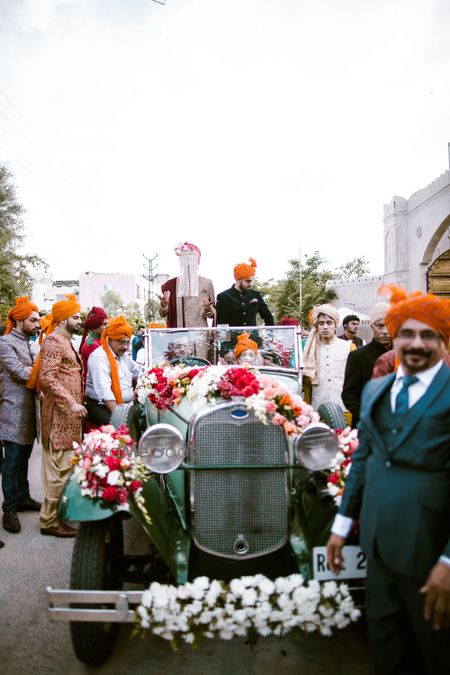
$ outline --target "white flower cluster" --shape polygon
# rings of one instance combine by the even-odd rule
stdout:
[[[261,636],[282,636],[295,629],[311,632],[319,630],[322,635],[330,636],[333,628],[343,628],[360,617],[360,612],[355,607],[347,586],[331,581],[321,584],[314,579],[306,585],[302,576],[298,574],[271,580],[260,574],[233,579],[229,584],[202,577],[178,587],[154,582],[143,595],[142,602],[136,611],[136,621],[139,629],[148,630],[168,641],[181,639],[190,644],[200,637],[228,639],[244,637],[251,631]]]
[[[145,372],[140,374],[138,378],[136,392],[137,390],[137,398],[140,404],[144,405],[149,393],[153,390],[153,385],[158,383],[157,378],[155,374],[151,372]]]
[[[192,381],[187,393],[187,398],[192,401],[194,410],[198,410],[206,405],[210,399],[216,395],[218,382],[227,371],[228,367],[224,365],[218,365],[214,366],[211,366],[199,373]]]

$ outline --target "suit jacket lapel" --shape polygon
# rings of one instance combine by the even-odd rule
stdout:
[[[368,428],[371,435],[377,439],[378,443],[385,445],[385,442],[380,435],[378,430],[373,421],[373,409],[376,404],[391,387],[397,374],[393,373],[379,381],[378,386],[373,392],[371,397],[368,402],[367,412],[361,410],[361,419]]]
[[[393,446],[394,451],[412,431],[427,408],[429,408],[441,392],[449,383],[450,377],[448,368],[443,365],[438,372],[425,393],[409,411],[405,419],[404,425],[401,431],[398,435],[395,443]]]

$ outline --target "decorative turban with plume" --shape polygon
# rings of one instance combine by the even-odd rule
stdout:
[[[249,258],[249,264],[245,263],[240,263],[234,266],[234,276],[235,280],[240,280],[254,277],[256,272],[257,263],[253,258]]]
[[[256,353],[258,350],[258,346],[256,342],[250,339],[250,334],[247,332],[240,334],[237,338],[237,343],[234,349],[234,357],[237,358],[243,353],[249,349],[250,349]]]
[[[378,290],[379,294],[390,296],[390,306],[385,318],[385,323],[392,338],[395,338],[402,325],[409,319],[414,319],[426,324],[434,329],[442,338],[447,346],[450,338],[450,301],[429,293],[424,294],[419,291],[408,294],[405,289],[394,285],[385,285]]]
[[[317,305],[310,311],[309,318],[312,327],[305,344],[303,355],[303,374],[310,378],[312,384],[315,385],[319,384],[320,374],[320,341],[317,327],[319,315],[323,314],[331,318],[337,327],[340,322],[340,316],[334,305],[328,304]]]
[[[177,256],[190,255],[194,254],[201,258],[201,252],[199,248],[194,244],[187,242],[183,242],[178,244],[175,248],[175,252]]]
[[[117,404],[123,403],[122,393],[121,391],[118,365],[114,355],[108,345],[109,339],[118,340],[124,337],[131,339],[133,333],[133,329],[127,322],[124,316],[121,315],[110,320],[108,325],[102,334],[100,342],[107,355],[111,371],[111,387]]]
[[[34,312],[39,312],[38,307],[30,301],[28,296],[23,296],[16,299],[14,306],[8,311],[5,334],[9,334],[15,326],[17,322],[26,319]]]

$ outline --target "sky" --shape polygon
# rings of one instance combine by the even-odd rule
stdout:
[[[217,293],[233,284],[232,266],[251,257],[257,260],[259,280],[283,278],[290,259],[318,250],[333,268],[355,257],[366,256],[373,274],[383,273],[383,207],[395,194],[407,198],[447,170],[450,135],[450,3],[446,0],[211,0],[166,0],[165,6],[149,0],[0,0],[0,161],[7,164],[13,175],[18,198],[25,208],[25,251],[43,256],[54,279],[74,279],[84,271],[142,273],[144,258],[157,256],[157,272],[176,275],[179,270],[174,248],[179,241],[193,241],[202,251],[200,273],[213,280]]]

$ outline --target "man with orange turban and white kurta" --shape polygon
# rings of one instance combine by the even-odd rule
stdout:
[[[266,325],[274,325],[274,318],[263,298],[261,293],[252,288],[257,265],[254,259],[250,258],[248,263],[240,263],[234,266],[234,274],[235,282],[231,288],[218,294],[216,307],[217,315],[217,325],[224,324],[231,326],[256,326],[256,318],[258,313],[264,321]]]
[[[384,322],[393,340],[399,365],[397,371],[368,382],[363,392],[358,426],[360,443],[352,458],[352,463],[339,510],[332,527],[333,533],[328,542],[328,565],[337,574],[344,566],[346,554],[344,547],[354,521],[360,519],[361,545],[367,557],[367,619],[377,671],[380,675],[404,673],[448,674],[450,660],[450,369],[444,362],[450,340],[450,301],[430,294],[415,293],[408,295],[403,288],[388,286],[379,291],[392,297]]]
[[[86,405],[88,412],[88,420],[95,425],[102,425],[110,423],[112,413],[119,404],[130,402],[133,396],[132,380],[142,372],[142,366],[133,361],[129,352],[131,338],[133,333],[133,329],[122,315],[110,320],[101,337],[101,348],[95,350],[88,358],[88,370],[86,384]]]
[[[71,469],[70,461],[73,454],[73,442],[81,443],[82,434],[82,420],[87,415],[83,403],[82,364],[72,339],[81,327],[80,305],[73,294],[54,304],[52,308],[52,322],[42,343],[39,358],[37,362],[38,376],[37,386],[43,394],[42,413],[42,476],[44,496],[40,517],[41,534],[64,538],[75,536],[76,530],[58,520],[57,505],[60,495]]]

